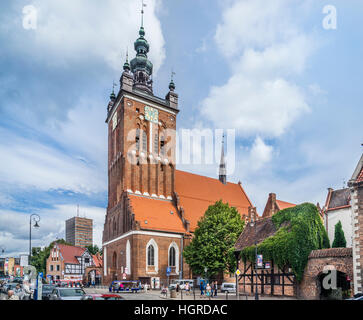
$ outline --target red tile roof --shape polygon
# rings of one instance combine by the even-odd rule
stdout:
[[[157,199],[141,196],[133,195],[129,195],[130,203],[132,210],[135,215],[135,220],[139,222],[142,229],[148,229],[181,233],[185,232],[182,221],[178,215],[177,211],[172,202],[173,201],[167,200]]]
[[[357,182],[362,182],[363,180],[363,167],[360,172],[360,173],[357,178]]]
[[[188,233],[177,210],[183,207],[185,220],[189,221],[189,231],[194,232],[198,222],[210,205],[220,200],[236,208],[241,216],[248,215],[248,207],[252,205],[251,202],[240,184],[230,183],[222,184],[219,180],[182,171],[175,170],[175,190],[179,199],[178,208],[176,208],[174,202],[170,200],[157,199],[139,195],[129,194],[130,204],[135,215],[135,220],[139,222],[142,229],[156,230],[169,232],[184,233]]]
[[[294,207],[297,205],[295,204],[294,204],[287,202],[279,200],[276,200],[276,204],[277,204],[280,210],[282,210],[288,208]]]
[[[95,267],[102,267],[102,257],[98,254],[94,255],[92,255],[93,259],[93,260]]]
[[[84,248],[79,247],[75,246],[71,246],[62,244],[57,244],[60,250],[60,252],[63,258],[65,263],[75,264],[79,264],[79,262],[77,258],[76,257],[82,256],[86,249]]]
[[[185,219],[190,222],[190,231],[194,231],[200,218],[202,217],[209,206],[220,200],[236,208],[242,216],[248,214],[248,207],[252,205],[251,202],[240,184],[230,183],[229,182],[225,185],[220,182],[219,180],[182,171],[176,169],[175,174],[175,189],[180,201],[180,206],[184,208],[185,214]]]

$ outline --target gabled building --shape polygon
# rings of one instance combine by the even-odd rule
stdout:
[[[46,272],[47,280],[53,281],[60,280],[67,280],[82,281],[84,278],[86,268],[93,266],[95,264],[92,256],[87,249],[80,247],[67,245],[56,243],[52,249],[46,263]]]
[[[296,206],[297,205],[288,202],[276,199],[276,194],[274,193],[270,193],[266,204],[263,213],[262,218],[270,217],[279,211],[284,209],[289,208]]]
[[[335,234],[335,225],[340,221],[341,221],[346,241],[347,241],[347,247],[352,247],[352,214],[350,201],[351,199],[350,190],[351,189],[347,188],[336,190],[329,188],[325,204],[322,211],[323,212],[324,222],[325,227],[328,233],[330,244],[332,244],[334,240]]]
[[[223,147],[222,151],[219,180],[177,170],[175,161],[176,145],[175,132],[179,110],[178,97],[173,80],[169,83],[169,91],[163,99],[154,95],[152,76],[153,65],[148,59],[149,45],[145,37],[145,31],[142,25],[139,32],[139,37],[135,42],[136,57],[129,63],[127,58],[120,81],[120,89],[117,95],[112,92],[107,108],[108,142],[108,204],[103,233],[103,254],[104,282],[109,283],[113,280],[126,278],[141,281],[157,288],[168,278],[189,278],[193,276],[185,262],[182,253],[185,246],[189,243],[198,222],[209,206],[220,200],[224,201],[237,208],[242,217],[247,215],[248,207],[252,205],[241,184],[227,182]]]

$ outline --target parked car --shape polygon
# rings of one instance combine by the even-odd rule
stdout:
[[[53,289],[52,293],[49,296],[49,300],[81,300],[82,296],[86,294],[85,293],[83,289],[79,288],[70,288],[58,287],[54,289]]]
[[[194,281],[190,279],[180,279],[176,280],[173,280],[171,284],[169,285],[169,289],[172,290],[172,289],[176,289],[177,284],[179,284],[180,289],[182,290],[186,289],[185,288],[186,283],[190,283],[189,284],[190,289],[192,289],[194,284]]]
[[[56,289],[56,286],[51,284],[46,284],[42,286],[42,300],[49,300],[49,295],[52,294],[53,290]]]
[[[234,283],[222,283],[221,287],[220,289],[222,293],[228,292],[229,293],[236,293],[236,284]]]
[[[14,283],[18,283],[23,284],[23,278],[21,277],[15,277],[12,282]]]
[[[116,294],[84,294],[86,295],[82,296],[81,300],[125,300],[120,295]]]

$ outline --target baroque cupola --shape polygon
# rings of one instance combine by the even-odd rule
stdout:
[[[153,64],[148,60],[147,55],[150,47],[149,44],[145,38],[145,31],[142,25],[139,31],[139,38],[135,41],[134,46],[136,53],[136,57],[130,61],[131,72],[133,73],[133,78],[134,82],[133,87],[141,90],[145,91],[150,94],[153,94],[152,81]]]

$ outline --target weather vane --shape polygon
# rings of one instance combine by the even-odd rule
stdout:
[[[172,68],[171,77],[172,82],[173,80],[174,75],[176,75],[176,74],[173,70]]]
[[[142,0],[142,8],[141,12],[142,16],[141,19],[142,17],[141,26],[142,28],[143,26],[143,22],[144,8],[144,7],[148,6],[144,3],[144,0]]]

